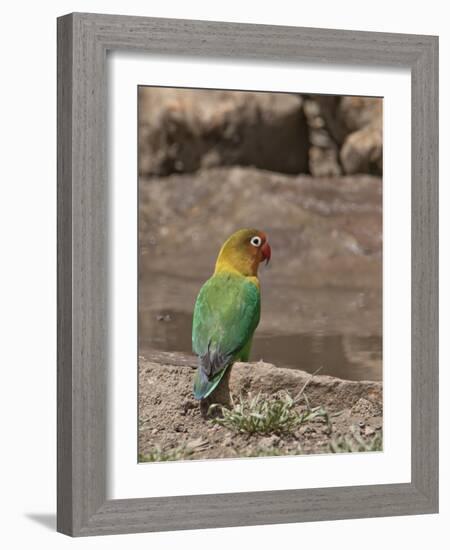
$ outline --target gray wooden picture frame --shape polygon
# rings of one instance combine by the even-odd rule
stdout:
[[[438,37],[365,32],[74,13],[58,19],[58,430],[57,531],[75,536],[267,524],[428,513],[438,512]],[[238,58],[329,64],[356,64],[410,68],[412,77],[412,389],[411,401],[412,425],[412,478],[411,483],[119,500],[107,500],[106,454],[108,335],[107,257],[108,247],[108,191],[106,145],[106,53],[112,50],[127,50],[160,54]]]

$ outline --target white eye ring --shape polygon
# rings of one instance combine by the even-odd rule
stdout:
[[[254,236],[250,241],[250,242],[253,246],[257,247],[261,246],[262,242],[262,239],[258,236]]]

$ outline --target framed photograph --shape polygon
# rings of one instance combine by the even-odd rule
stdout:
[[[58,19],[58,531],[76,536],[434,513],[438,506],[438,38],[425,36],[72,13]]]

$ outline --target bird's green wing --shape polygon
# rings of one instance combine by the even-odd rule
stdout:
[[[252,336],[259,322],[260,314],[260,293],[258,287],[244,277],[229,273],[221,273],[210,278],[201,289],[194,308],[192,340],[193,350],[199,357],[199,366],[194,385],[194,396],[199,399],[206,397],[213,391],[220,381],[227,367],[242,356],[247,355]]]

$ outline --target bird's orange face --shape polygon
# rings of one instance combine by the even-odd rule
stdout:
[[[271,249],[266,234],[262,231],[254,229],[242,229],[233,234],[224,244],[219,254],[216,266],[216,271],[225,271],[234,270],[246,276],[256,276],[258,269],[260,263],[264,261],[268,263],[271,257]]]
[[[247,249],[249,254],[258,264],[266,260],[266,266],[269,262],[271,257],[271,248],[268,242],[267,237],[265,233],[261,231],[257,231],[249,238],[247,238]]]

